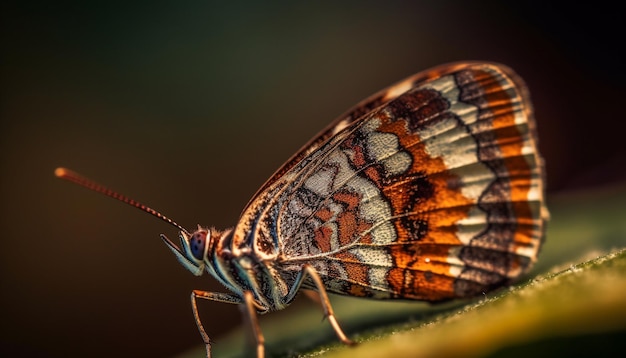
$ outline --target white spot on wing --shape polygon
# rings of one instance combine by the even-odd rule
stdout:
[[[395,242],[397,238],[395,229],[392,223],[388,221],[385,221],[378,225],[370,231],[371,238],[373,243],[382,245],[391,243]]]
[[[375,118],[370,118],[364,122],[361,128],[362,132],[373,132],[377,130],[380,127],[381,123],[379,119]]]
[[[359,260],[365,263],[376,263],[368,269],[368,278],[371,285],[375,288],[388,288],[386,277],[389,267],[392,267],[393,262],[391,257],[383,251],[377,248],[361,247],[350,249],[349,252],[359,258]]]
[[[325,196],[330,194],[334,175],[331,168],[323,168],[318,171],[314,173],[305,181],[304,186],[306,188],[321,196]]]
[[[460,241],[465,245],[469,245],[471,239],[477,236],[484,230],[487,224],[487,216],[485,212],[480,209],[476,206],[475,206],[470,209],[467,217],[457,221],[457,236]]]
[[[373,158],[376,161],[382,163],[386,172],[390,175],[395,175],[400,174],[408,170],[411,163],[411,157],[408,153],[400,151],[399,141],[396,135],[391,133],[373,132],[368,135],[368,142],[367,146],[368,152]]]

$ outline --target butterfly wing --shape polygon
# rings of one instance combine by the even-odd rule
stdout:
[[[234,243],[256,246],[258,256],[266,255],[279,265],[288,283],[305,263],[314,266],[331,292],[381,298],[408,298],[434,301],[456,297],[471,296],[508,282],[529,269],[539,250],[547,212],[544,206],[542,161],[538,153],[534,122],[525,86],[509,69],[495,64],[472,63],[447,66],[415,76],[373,96],[339,119],[280,169],[250,203],[235,231]]]

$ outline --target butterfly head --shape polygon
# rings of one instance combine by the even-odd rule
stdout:
[[[211,230],[199,227],[196,231],[191,234],[185,230],[181,230],[179,236],[181,244],[181,248],[179,248],[162,233],[161,237],[170,250],[174,253],[178,261],[186,268],[196,276],[201,276],[206,266],[207,255],[211,237]]]

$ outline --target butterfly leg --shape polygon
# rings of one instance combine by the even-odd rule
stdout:
[[[250,325],[252,329],[252,333],[254,337],[256,345],[257,358],[264,358],[264,337],[260,328],[257,317],[257,313],[256,307],[254,303],[254,299],[252,291],[244,291],[244,297],[245,309]]]
[[[240,304],[244,303],[241,298],[230,294],[210,292],[197,290],[193,290],[191,296],[191,304],[194,318],[198,328],[198,330],[205,344],[206,348],[207,358],[211,358],[210,339],[204,328],[199,316],[197,305],[197,300],[198,298],[207,300],[220,302],[234,304]]]
[[[355,342],[347,338],[347,337],[339,325],[336,319],[329,299],[324,285],[320,277],[317,272],[312,266],[308,265],[304,265],[303,269],[305,274],[309,276],[313,281],[316,287],[319,294],[320,299],[320,303],[323,309],[325,317],[327,318],[338,337],[342,343],[349,345],[354,345]]]

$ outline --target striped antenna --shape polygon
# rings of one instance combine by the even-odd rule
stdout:
[[[184,233],[189,234],[187,230],[177,223],[159,212],[141,203],[129,198],[91,180],[75,172],[65,168],[60,167],[55,170],[55,176],[62,179],[72,182],[86,188],[120,201],[141,210],[158,218],[174,226]]]

